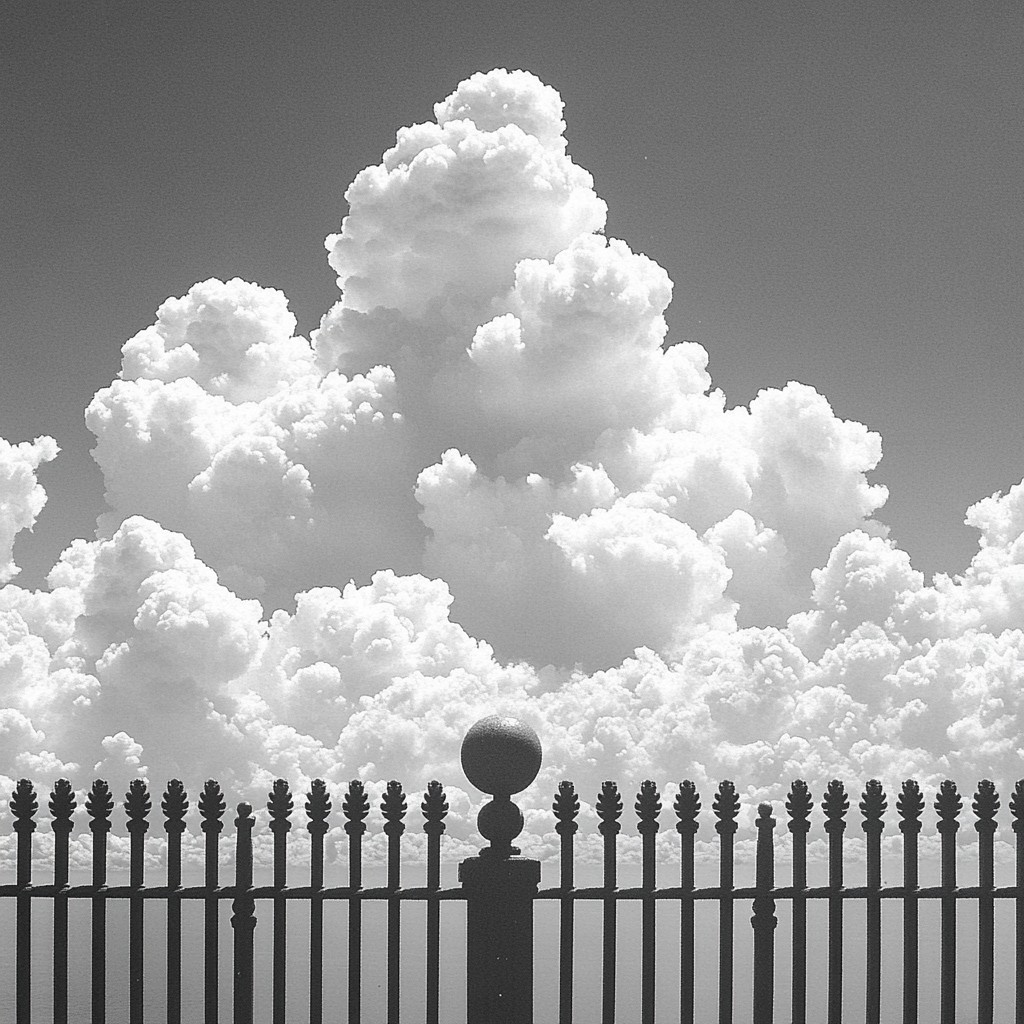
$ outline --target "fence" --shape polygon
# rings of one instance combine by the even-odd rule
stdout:
[[[48,802],[54,839],[53,884],[32,883],[32,846],[38,803],[31,782],[20,780],[10,802],[17,838],[17,884],[0,886],[0,897],[16,900],[16,1021],[31,1021],[31,902],[53,901],[53,1020],[68,1019],[68,904],[73,898],[91,901],[91,1020],[106,1021],[107,902],[129,901],[129,1022],[143,1022],[144,906],[153,899],[166,903],[166,1020],[181,1021],[181,901],[201,900],[205,908],[205,1023],[218,1022],[218,927],[220,903],[231,900],[233,939],[233,1022],[253,1021],[255,903],[270,903],[273,971],[271,1019],[278,1024],[286,1020],[286,912],[290,900],[309,903],[309,1021],[323,1021],[323,902],[338,899],[348,904],[347,990],[349,1022],[361,1021],[362,904],[379,899],[387,903],[387,1022],[399,1022],[400,911],[407,901],[426,902],[425,1017],[428,1024],[439,1021],[440,904],[450,899],[467,902],[467,1005],[470,1024],[533,1021],[533,912],[535,900],[555,900],[560,905],[558,1022],[572,1022],[575,902],[594,899],[602,904],[602,1022],[612,1024],[616,1013],[616,914],[621,901],[639,901],[641,908],[641,1020],[655,1021],[656,905],[675,903],[679,918],[679,1022],[694,1021],[694,909],[697,901],[717,901],[719,913],[718,1022],[734,1020],[734,909],[737,902],[752,901],[753,1020],[758,1024],[774,1021],[776,901],[792,903],[792,948],[788,966],[794,1024],[807,1020],[807,903],[827,901],[827,1022],[842,1021],[844,905],[851,900],[866,904],[866,1021],[881,1020],[881,900],[902,903],[902,1020],[918,1021],[919,902],[941,901],[940,1020],[952,1024],[956,1013],[958,903],[976,901],[978,929],[977,1020],[993,1022],[994,900],[1015,900],[1015,1021],[1024,1022],[1024,785],[1019,781],[1009,802],[1016,847],[1016,884],[995,887],[993,841],[1000,800],[991,782],[980,782],[971,804],[978,838],[978,885],[957,885],[956,838],[963,801],[953,782],[942,782],[934,801],[941,841],[941,885],[918,885],[918,839],[925,800],[917,782],[905,781],[895,803],[903,840],[903,885],[881,885],[881,845],[887,798],[879,782],[868,782],[858,805],[866,839],[867,885],[844,887],[844,838],[850,801],[842,782],[830,781],[821,800],[828,845],[828,885],[807,885],[807,843],[813,799],[805,782],[793,782],[785,806],[792,843],[791,884],[775,886],[774,818],[769,804],[758,806],[754,887],[734,885],[734,845],[740,801],[733,783],[721,782],[711,805],[719,849],[719,885],[695,887],[694,854],[702,804],[694,784],[682,782],[672,808],[680,844],[679,886],[656,887],[655,843],[663,805],[654,783],[644,781],[634,801],[643,853],[641,886],[617,888],[617,850],[624,802],[614,782],[605,782],[595,802],[603,848],[603,885],[583,889],[574,885],[574,844],[580,800],[571,782],[561,782],[552,802],[560,844],[560,885],[539,890],[540,866],[512,846],[524,820],[509,796],[531,785],[540,764],[540,746],[529,728],[508,719],[488,719],[471,729],[463,747],[463,766],[474,785],[495,797],[480,813],[479,828],[491,845],[460,864],[460,887],[441,888],[440,855],[448,807],[442,785],[431,781],[420,803],[428,846],[424,887],[402,887],[400,873],[401,840],[406,828],[407,798],[398,782],[389,783],[380,805],[387,837],[387,885],[363,888],[361,845],[370,806],[362,783],[350,782],[341,805],[349,851],[347,886],[324,886],[324,839],[333,805],[324,782],[314,780],[303,804],[311,851],[308,885],[290,886],[285,865],[295,799],[284,781],[276,781],[267,803],[273,840],[273,885],[253,886],[252,806],[240,802],[235,819],[234,885],[220,885],[217,858],[227,804],[217,782],[207,782],[197,802],[206,851],[204,885],[181,886],[181,839],[190,802],[180,782],[169,782],[160,805],[167,839],[166,885],[147,885],[144,875],[144,849],[152,801],[144,781],[133,780],[123,803],[130,840],[129,885],[106,885],[106,842],[115,803],[106,782],[95,781],[84,803],[92,838],[92,884],[69,886],[69,843],[76,798],[69,781],[58,780]]]

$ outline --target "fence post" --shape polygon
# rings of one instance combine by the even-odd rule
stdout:
[[[236,839],[235,891],[232,906],[231,923],[234,935],[234,957],[233,1024],[252,1024],[254,979],[253,963],[255,919],[255,902],[251,894],[253,875],[252,832],[255,822],[250,804],[244,802],[237,804]]]
[[[771,813],[770,803],[761,803],[758,809],[756,859],[756,895],[753,901],[753,914],[751,920],[754,935],[753,1024],[772,1024],[774,1009],[774,931],[776,927],[775,902],[772,892],[774,885],[774,863],[773,832],[776,822]]]
[[[467,1024],[533,1024],[533,902],[540,880],[540,862],[521,857],[511,842],[521,833],[524,822],[521,811],[509,798],[530,786],[539,771],[542,753],[539,738],[529,726],[513,718],[490,716],[472,725],[463,742],[460,760],[468,780],[477,788],[494,797],[478,814],[478,830],[491,845],[459,865],[459,876],[467,901]]]

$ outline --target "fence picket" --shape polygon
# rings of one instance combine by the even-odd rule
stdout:
[[[35,790],[29,780],[23,779],[18,781],[10,802],[10,809],[15,819],[14,825],[17,835],[17,885],[20,890],[31,885],[32,863],[32,836],[36,828],[34,816],[38,808]],[[16,906],[16,1014],[17,1024],[29,1024],[31,1013],[31,953],[32,941],[31,898],[18,894]]]
[[[361,838],[366,829],[365,820],[369,812],[369,804],[363,784],[358,780],[351,780],[343,802],[343,814],[346,819],[344,827],[349,837],[349,889],[356,897],[362,888]],[[362,904],[360,899],[354,897],[349,904],[348,951],[348,1024],[360,1024],[361,1016],[361,938]]]
[[[1009,803],[1012,819],[1012,828],[1015,835],[1015,877],[1016,893],[1014,901],[1015,931],[1015,1024],[1024,1024],[1024,780],[1018,780]]]
[[[580,809],[579,799],[571,782],[564,781],[559,784],[552,806],[556,821],[555,828],[560,837],[560,886],[562,894],[560,900],[559,937],[559,1024],[572,1024],[573,1014],[573,965],[574,927],[574,903],[572,896],[574,885],[574,865],[573,838],[578,829],[577,817]]]
[[[323,1010],[323,894],[324,872],[324,836],[328,830],[327,819],[333,807],[323,779],[313,779],[308,793],[305,807],[307,818],[307,830],[310,835],[310,956],[309,979],[309,1024],[322,1024]]]
[[[638,816],[638,831],[642,838],[642,888],[645,894],[642,901],[641,950],[641,1014],[642,1024],[654,1024],[655,1016],[656,920],[656,904],[653,896],[656,886],[655,838],[660,826],[658,819],[662,806],[655,782],[648,780],[643,782],[635,803],[635,810]]]
[[[994,836],[996,829],[995,817],[1000,803],[994,784],[988,780],[981,780],[971,805],[976,817],[975,828],[979,836],[979,886],[983,891],[978,900],[978,924],[979,934],[978,957],[978,1024],[993,1024],[994,1008],[994,901],[991,892],[994,887]]]
[[[903,837],[903,881],[904,885],[903,918],[903,1024],[918,1024],[918,937],[919,933],[918,872],[918,835],[921,829],[920,817],[924,808],[924,799],[917,782],[913,780],[906,780],[902,785],[901,793],[897,800],[897,811],[900,817],[899,827]]]
[[[219,936],[218,932],[219,910],[218,900],[215,894],[219,883],[219,861],[218,848],[220,834],[223,828],[222,818],[226,810],[226,804],[219,784],[214,780],[207,780],[199,799],[201,827],[204,834],[205,884],[206,896],[204,910],[204,1024],[217,1024],[219,1013]]]
[[[132,891],[129,901],[129,1024],[144,1024],[144,902],[140,891],[144,884],[145,855],[144,850],[145,835],[149,825],[147,818],[152,806],[145,780],[133,779],[125,796],[124,804],[130,841],[129,885]]]
[[[941,899],[940,978],[940,1024],[955,1024],[956,1010],[956,901],[954,892],[956,885],[956,833],[959,828],[957,817],[962,807],[962,801],[954,783],[949,780],[943,780],[933,806],[939,817],[937,827],[941,837],[941,885],[947,891]]]
[[[603,949],[602,954],[602,1024],[614,1024],[615,1016],[616,941],[617,937],[617,905],[614,897],[617,887],[616,839],[621,827],[619,820],[623,807],[616,784],[610,781],[605,781],[596,801],[596,809],[599,819],[599,830],[603,838],[603,868],[602,889],[603,893],[602,926]]]
[[[406,799],[400,782],[390,781],[381,800],[381,811],[385,821],[384,830],[388,838],[387,867],[387,886],[389,893],[387,913],[387,1024],[399,1024],[400,1004],[400,945],[401,931],[400,916],[401,904],[397,896],[401,886],[401,864],[400,839],[405,829],[404,819],[407,809]]]
[[[179,890],[181,885],[181,837],[186,827],[184,819],[189,805],[183,785],[179,780],[170,780],[160,805],[165,818],[164,827],[167,836],[167,875],[168,897],[166,925],[166,1003],[168,1024],[180,1024],[181,1016],[181,902]]]
[[[439,1024],[439,1011],[440,911],[439,902],[436,895],[440,887],[440,841],[446,827],[444,820],[448,812],[448,806],[441,782],[434,780],[429,783],[421,804],[421,810],[424,817],[424,831],[427,835],[427,859],[426,882],[427,894],[426,917],[426,1024]]]
[[[866,785],[859,806],[863,817],[862,828],[866,835],[867,851],[867,885],[870,891],[866,899],[866,960],[865,984],[866,1024],[879,1024],[881,1009],[881,945],[882,941],[881,920],[881,838],[884,826],[882,818],[887,807],[887,799],[879,780],[870,780]]]
[[[680,835],[680,886],[683,891],[680,902],[680,1024],[694,1024],[694,997],[695,993],[694,976],[694,901],[692,895],[695,887],[694,864],[694,852],[695,836],[699,826],[697,819],[701,806],[699,795],[693,782],[685,779],[681,784],[673,806],[677,817],[676,828]]]
[[[813,806],[813,799],[806,782],[796,779],[791,786],[786,803],[789,819],[787,827],[792,836],[792,885],[794,892],[792,903],[792,937],[791,980],[792,1024],[806,1024],[806,982],[807,960],[806,933],[806,889],[807,885],[806,862],[807,834],[809,830],[809,816]]]
[[[53,913],[53,1024],[68,1024],[68,899],[66,894],[60,892],[69,883],[69,838],[73,828],[72,815],[77,803],[69,780],[60,779],[55,784],[50,797],[51,828],[54,835],[54,881],[55,891]]]
[[[843,783],[833,779],[828,785],[821,805],[826,817],[825,828],[828,836],[829,858],[829,875],[828,884],[831,891],[828,909],[828,971],[827,1024],[841,1024],[843,1007],[843,901],[841,893],[843,888],[843,837],[846,825],[844,818],[850,806]]]
[[[270,818],[269,826],[273,834],[273,884],[275,891],[273,910],[273,941],[272,956],[273,962],[272,1017],[273,1024],[286,1024],[286,1006],[287,904],[283,891],[287,884],[287,840],[291,825],[290,818],[294,805],[287,781],[277,778],[268,796],[267,808]]]
[[[739,798],[734,785],[731,781],[722,781],[719,786],[712,807],[717,820],[715,825],[720,841],[720,856],[719,951],[719,1024],[732,1024],[734,999],[733,990],[734,930],[734,836],[737,829],[736,819],[739,809]]]
[[[106,900],[98,893],[106,886],[106,842],[114,801],[108,785],[104,780],[95,780],[86,801],[86,810],[92,835],[92,884],[95,894],[91,901],[91,1014],[92,1024],[104,1024],[106,1003]]]

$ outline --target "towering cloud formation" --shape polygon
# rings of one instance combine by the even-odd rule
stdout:
[[[575,777],[586,796],[604,777],[741,781],[776,795],[791,777],[1017,776],[1024,649],[1024,484],[976,504],[967,519],[982,532],[981,549],[965,575],[928,585],[872,517],[888,493],[867,478],[882,457],[878,435],[836,417],[826,399],[802,383],[761,392],[749,407],[729,408],[710,380],[703,348],[666,337],[671,281],[659,265],[602,232],[606,212],[589,175],[568,157],[559,95],[525,72],[475,74],[435,108],[435,121],[400,130],[394,147],[349,186],[349,213],[326,246],[343,295],[309,340],[299,337],[282,293],[238,280],[203,282],[159,307],[156,322],[124,344],[121,375],[86,410],[109,504],[96,540],[75,542],[51,571],[49,591],[0,590],[0,770],[16,773],[217,776],[244,790],[267,785],[274,776],[457,781],[460,736],[475,718],[497,709],[527,718],[543,736],[547,760],[534,802],[542,807],[559,777]],[[8,564],[14,532],[31,525],[44,500],[33,472],[57,447],[46,439],[0,450],[0,560]],[[454,794],[457,822],[470,805]]]

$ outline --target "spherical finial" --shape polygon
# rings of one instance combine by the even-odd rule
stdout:
[[[493,715],[477,721],[467,732],[461,748],[461,759],[464,772],[471,783],[481,791],[496,796],[510,796],[527,788],[538,775],[542,758],[542,747],[536,732],[527,724],[515,718]]]

